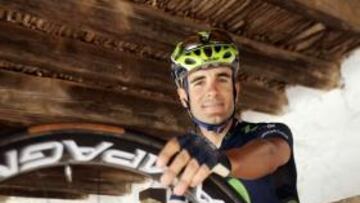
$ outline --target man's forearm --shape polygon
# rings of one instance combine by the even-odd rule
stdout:
[[[262,177],[273,172],[280,166],[284,164],[289,160],[291,152],[288,144],[283,139],[279,138],[271,138],[267,139],[257,139],[252,141],[240,148],[236,149],[232,149],[226,152],[232,166],[232,170],[231,175],[235,177],[246,179],[254,179]]]

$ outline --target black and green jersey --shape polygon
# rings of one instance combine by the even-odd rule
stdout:
[[[284,123],[253,123],[242,121],[236,121],[228,133],[225,137],[221,146],[221,150],[228,150],[234,148],[240,148],[249,142],[255,139],[266,139],[272,137],[279,137],[287,141],[291,149],[291,158],[286,164],[277,169],[274,173],[258,179],[252,180],[247,180],[231,178],[228,179],[228,183],[234,187],[248,202],[255,203],[284,203],[282,202],[291,203],[295,203],[299,201],[296,186],[296,176],[297,178],[293,150],[293,140],[291,131]]]

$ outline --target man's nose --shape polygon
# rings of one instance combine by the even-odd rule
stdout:
[[[217,84],[216,81],[210,81],[208,84],[207,91],[207,95],[210,96],[216,96],[218,93],[219,89]]]

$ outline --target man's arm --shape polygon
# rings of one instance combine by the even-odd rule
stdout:
[[[248,143],[240,148],[232,149],[225,152],[230,161],[232,167],[231,174],[232,176],[245,179],[254,179],[262,177],[275,171],[279,167],[286,163],[290,159],[291,155],[291,150],[289,145],[284,139],[277,137],[273,137],[269,138],[261,139],[256,139]]]
[[[238,177],[246,179],[254,179],[271,173],[289,160],[291,152],[289,144],[283,139],[279,137],[271,137],[267,138],[260,138],[250,142],[240,148],[230,150],[225,152],[232,166],[232,174],[234,177]],[[182,150],[176,138],[168,142],[160,153],[156,164],[161,167],[168,165],[171,158],[174,158],[161,178],[161,182],[166,185],[170,185],[176,177],[180,178],[174,189],[174,193],[177,195],[181,195],[186,191],[188,187],[195,187],[204,181],[211,173],[211,169],[205,164],[200,165],[189,153],[187,150]],[[179,174],[183,169],[184,171],[182,175]],[[203,146],[199,146],[200,150]]]

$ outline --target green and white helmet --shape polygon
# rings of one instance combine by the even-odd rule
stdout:
[[[231,38],[229,34],[224,31],[220,30],[213,30],[209,31],[205,31],[199,32],[195,35],[190,36],[182,42],[178,43],[176,47],[171,56],[172,66],[172,75],[174,79],[177,86],[182,87],[185,76],[190,72],[199,69],[204,69],[209,67],[222,65],[231,67],[233,70],[233,76],[236,77],[239,67],[239,53],[237,48],[235,44]]]

